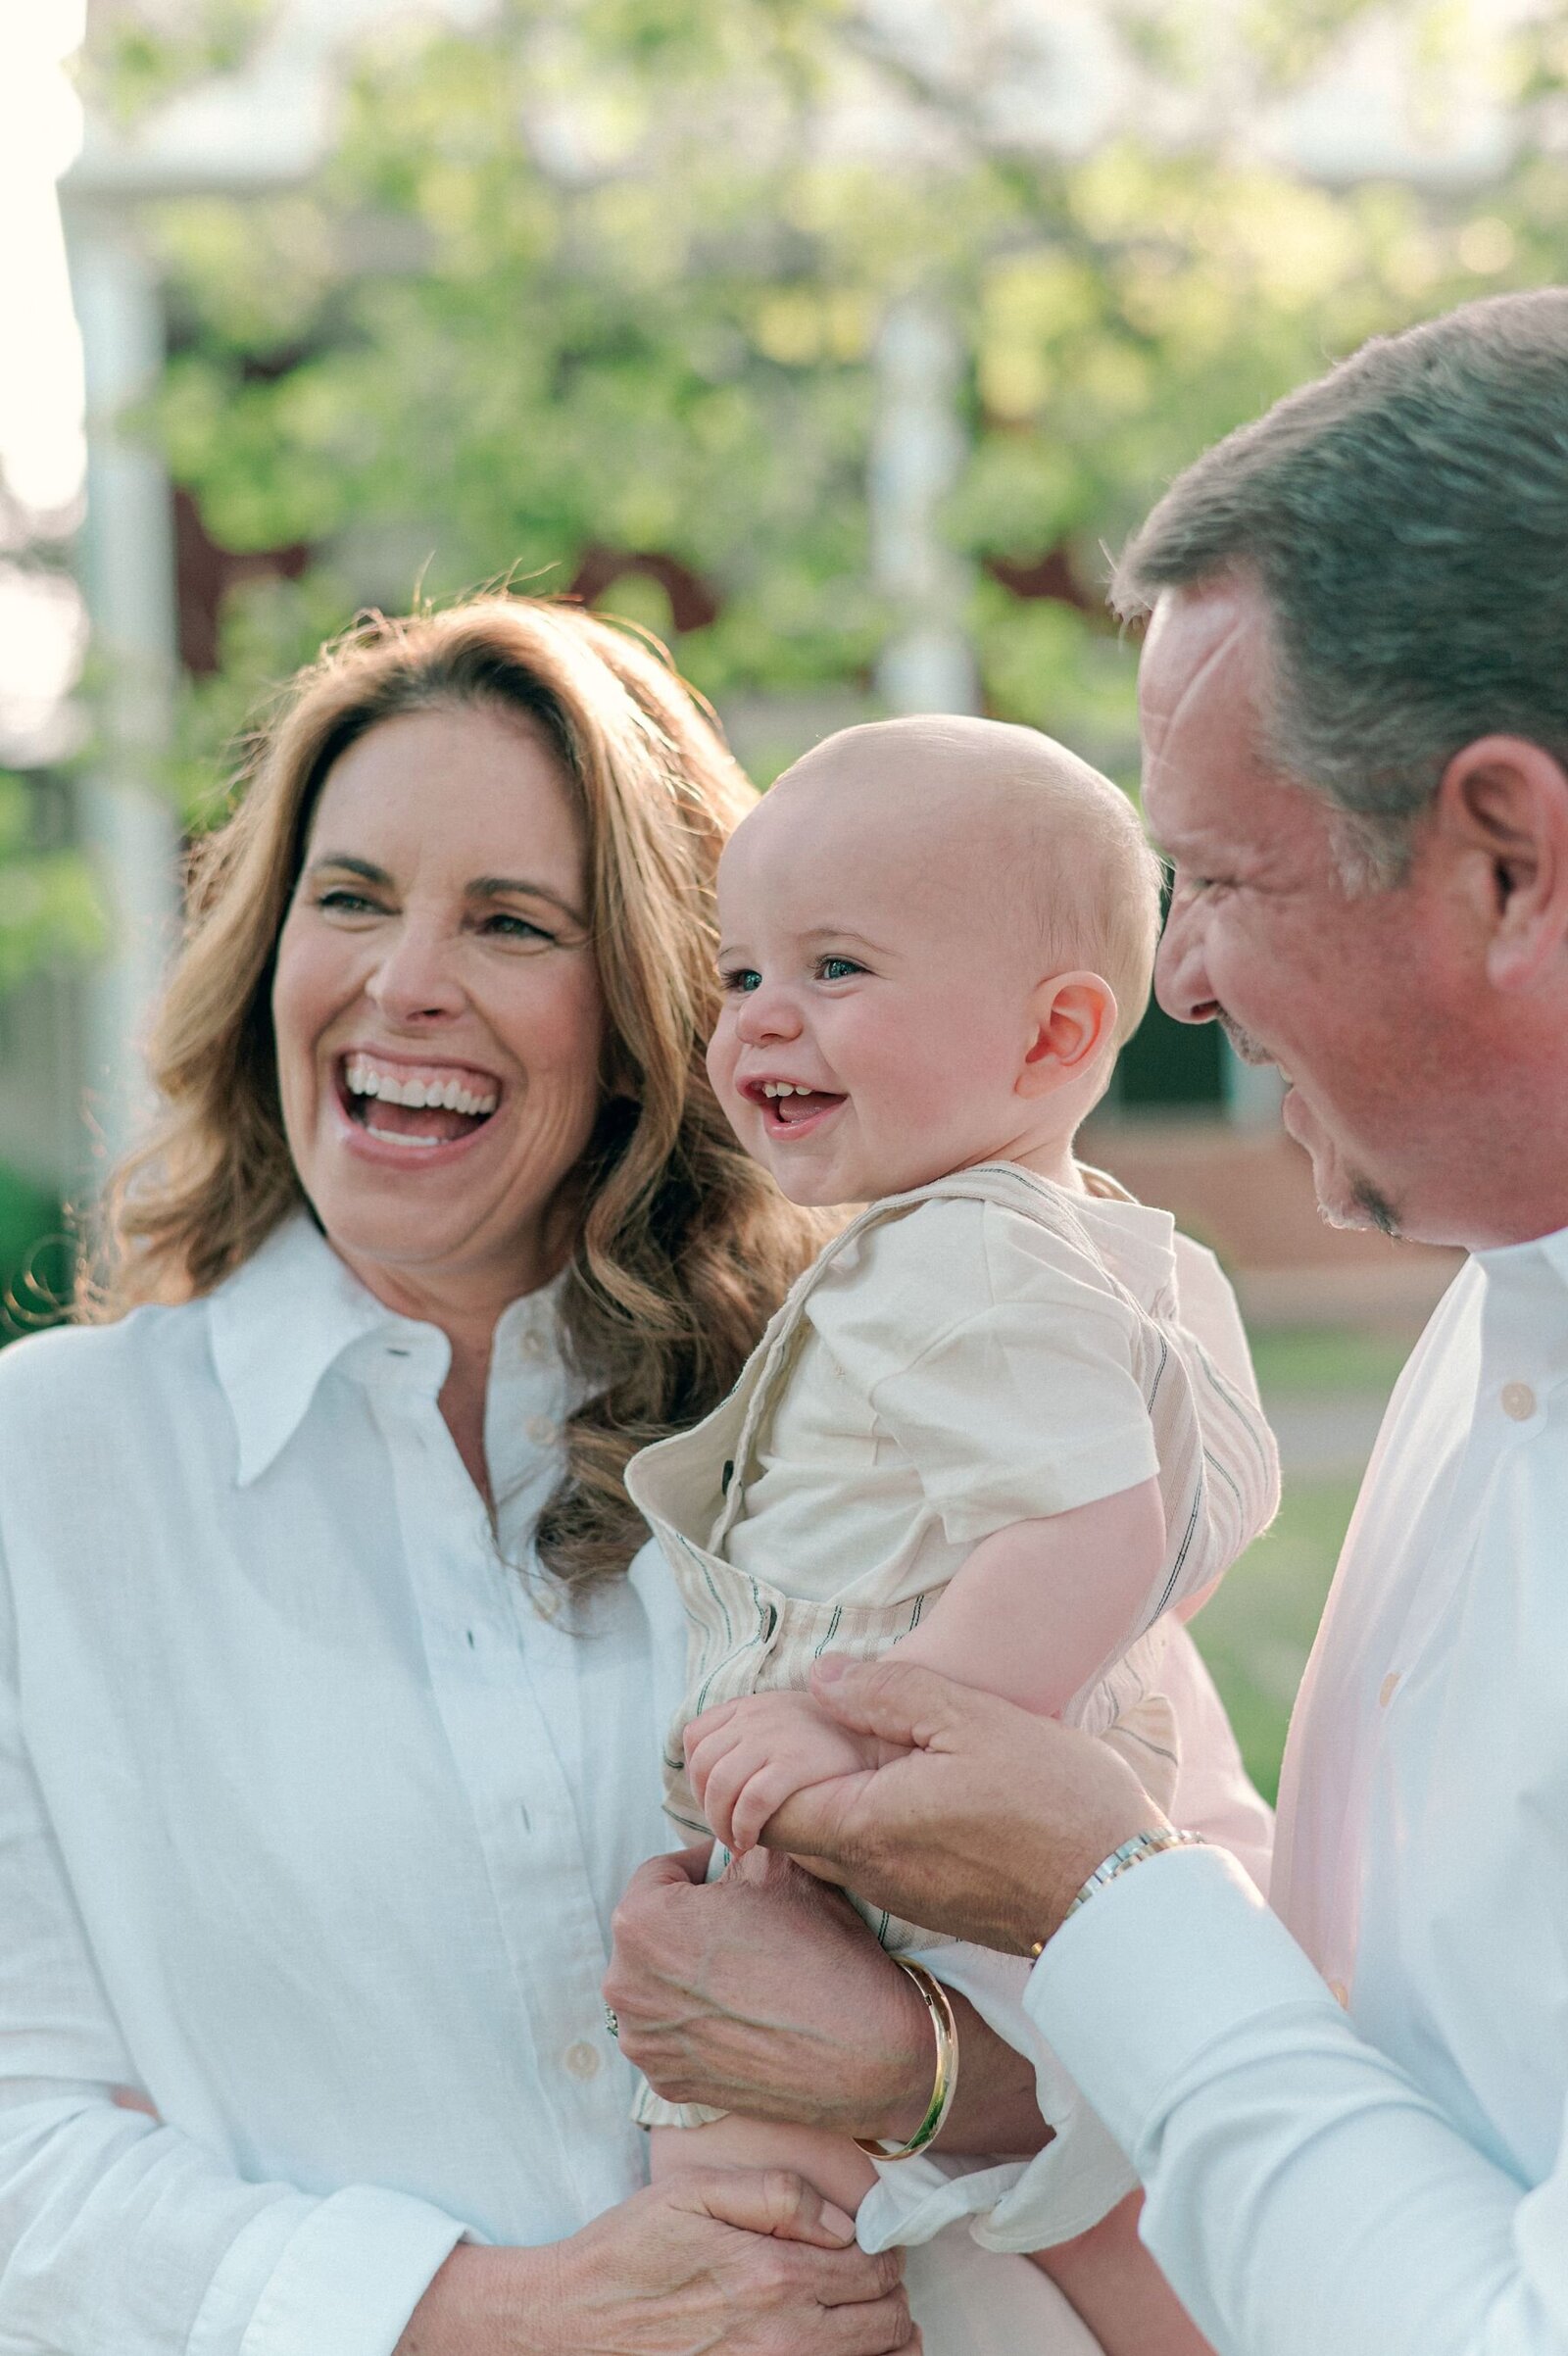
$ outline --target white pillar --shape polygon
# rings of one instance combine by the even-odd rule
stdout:
[[[943,541],[938,526],[939,507],[957,481],[967,452],[956,404],[965,354],[951,319],[933,297],[917,294],[899,299],[888,315],[877,344],[878,417],[870,453],[869,489],[873,579],[895,610],[894,631],[878,662],[876,677],[880,697],[895,713],[978,711],[979,685],[974,657],[963,622],[971,582],[969,568]]]
[[[92,756],[77,790],[81,841],[95,863],[112,929],[108,952],[88,978],[83,1077],[88,1120],[101,1155],[114,1160],[134,1136],[150,1102],[141,1062],[147,1023],[177,930],[179,829],[159,773],[170,750],[177,661],[173,551],[169,479],[156,454],[122,430],[124,413],[153,394],[164,358],[163,305],[157,274],[130,227],[95,205],[69,205],[66,214],[74,297],[83,342],[88,442],[86,519],[79,560],[91,629],[88,660],[94,725]]]

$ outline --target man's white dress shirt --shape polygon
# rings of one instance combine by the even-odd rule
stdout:
[[[1034,2017],[1148,2181],[1147,2239],[1222,2356],[1565,2356],[1568,2340],[1568,1230],[1538,1242],[1477,1254],[1440,1306],[1392,1400],[1295,1715],[1282,1795],[1271,1915],[1216,1851],[1176,1851],[1143,1864],[1095,1896],[1050,1944],[1029,1990]]]

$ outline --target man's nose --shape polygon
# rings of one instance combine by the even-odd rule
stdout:
[[[1218,1009],[1206,970],[1204,925],[1198,906],[1177,896],[1172,903],[1157,950],[1153,979],[1155,996],[1166,1014],[1183,1023],[1200,1023],[1214,1019]]]
[[[741,998],[737,1013],[737,1033],[743,1043],[755,1047],[768,1042],[798,1037],[802,1027],[800,1008],[792,992],[781,985],[764,982],[757,989]]]
[[[461,1014],[467,1001],[458,968],[457,943],[439,926],[405,919],[397,928],[367,984],[367,995],[388,1022],[413,1027]]]

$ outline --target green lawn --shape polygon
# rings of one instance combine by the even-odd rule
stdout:
[[[1283,1506],[1275,1525],[1229,1573],[1220,1591],[1193,1624],[1193,1631],[1231,1716],[1249,1771],[1267,1799],[1274,1800],[1289,1714],[1306,1660],[1358,1487],[1354,1479],[1287,1480]]]
[[[1250,1334],[1253,1360],[1263,1393],[1285,1393],[1315,1397],[1340,1391],[1390,1392],[1413,1347],[1413,1336],[1337,1326],[1261,1329]]]

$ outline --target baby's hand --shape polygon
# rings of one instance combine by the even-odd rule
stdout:
[[[686,1726],[684,1740],[688,1773],[697,1801],[714,1835],[738,1854],[756,1845],[772,1814],[792,1795],[815,1784],[869,1770],[880,1764],[889,1747],[876,1737],[856,1735],[825,1715],[808,1693],[789,1691],[759,1694],[716,1706]]]

